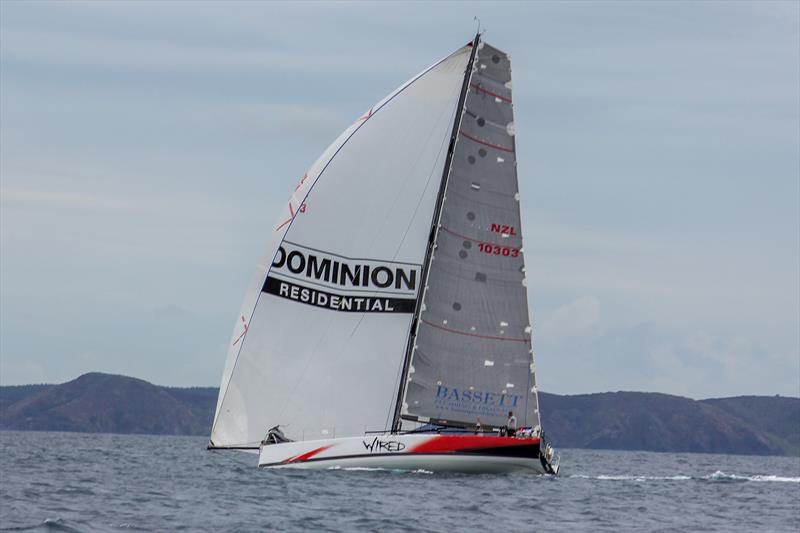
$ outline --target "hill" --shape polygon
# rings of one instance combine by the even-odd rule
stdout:
[[[184,435],[207,435],[213,415],[213,404],[216,400],[216,389],[172,389],[153,385],[143,380],[122,376],[97,373],[89,373],[67,383],[43,387],[39,389],[16,390],[17,396],[30,393],[14,402],[3,406],[0,416],[0,429],[71,431],[115,433],[134,433]],[[4,390],[0,397],[6,398],[10,396]]]
[[[12,404],[20,400],[28,397],[52,386],[53,385],[41,384],[36,385],[0,386],[0,413],[1,413]]]
[[[789,455],[800,455],[800,402],[795,398],[777,397],[741,396],[739,397],[711,399],[703,400],[702,403],[711,405],[744,421],[751,426],[759,429],[767,434],[783,448]]]
[[[760,402],[745,403],[739,398],[699,401],[665,394],[634,392],[616,392],[570,396],[540,394],[543,425],[559,446],[581,448],[775,455],[797,455],[800,442],[800,399],[794,398],[759,397]],[[765,412],[780,410],[783,414],[780,418],[774,416],[762,417],[759,409]]]
[[[664,394],[637,392],[615,392],[566,396],[541,393],[540,398],[544,426],[550,439],[560,448],[579,448],[776,455],[800,455],[800,398],[747,396],[696,401],[691,399]],[[0,387],[0,429],[184,435],[209,435],[218,389],[160,387],[139,379],[91,372],[65,384]]]

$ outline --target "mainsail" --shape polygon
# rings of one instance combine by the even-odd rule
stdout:
[[[210,448],[256,447],[271,426],[280,424],[290,438],[301,439],[361,434],[367,428],[385,427],[396,398],[396,385],[422,282],[421,273],[454,122],[461,115],[457,107],[472,50],[468,44],[412,79],[369,110],[348,128],[302,177],[282,217],[272,230],[272,241],[246,295],[230,344],[211,436]]]
[[[443,192],[443,201],[435,229],[435,238],[418,315],[410,344],[404,395],[399,413],[406,420],[462,425],[504,425],[509,411],[514,411],[522,425],[533,426],[540,424],[531,342],[516,163],[510,64],[508,54],[481,42],[468,83],[465,104],[456,133],[454,152]]]

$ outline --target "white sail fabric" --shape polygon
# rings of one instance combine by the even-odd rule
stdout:
[[[421,281],[421,267],[462,83],[471,48],[467,45],[406,83],[362,116],[336,140],[302,178],[272,236],[272,243],[247,293],[231,341],[211,436],[211,447],[255,447],[270,427],[280,424],[288,437],[296,439],[351,435],[385,427],[396,393],[396,382]]]
[[[513,411],[522,426],[539,425],[538,406],[533,367],[515,152],[510,62],[506,54],[484,43],[478,49],[450,169],[436,239],[409,369],[401,414],[405,419],[446,423],[475,424],[479,421],[485,426],[503,426],[509,411]]]

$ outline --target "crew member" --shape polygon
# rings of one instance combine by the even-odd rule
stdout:
[[[506,426],[506,432],[507,436],[511,437],[515,436],[517,427],[517,420],[512,411],[508,411],[508,418]]]

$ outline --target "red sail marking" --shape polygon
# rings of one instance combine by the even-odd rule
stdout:
[[[302,177],[301,177],[300,181],[296,187],[295,190],[295,192],[302,186],[307,179],[308,177],[307,173]]]
[[[514,151],[513,149],[504,147],[483,141],[477,138],[473,137],[466,133],[462,130],[460,130],[460,134],[472,141],[504,152],[513,153]]]
[[[369,109],[368,113],[360,117],[359,120],[367,121],[374,113],[374,106]]]
[[[527,445],[539,445],[539,438],[530,438],[522,439],[507,437],[481,436],[455,436],[439,435],[423,442],[409,449],[408,453],[442,453],[473,450],[477,450],[485,448],[494,448]]]
[[[492,336],[478,334],[449,328],[421,319],[421,322],[434,328],[456,334],[467,336],[475,337],[483,339],[494,340],[508,341],[528,343],[530,339],[522,338],[516,338]]]
[[[304,461],[330,448],[335,445],[326,445],[305,453],[288,458],[281,462],[285,464],[298,461]]]
[[[290,212],[290,217],[285,221],[276,227],[274,231],[278,231],[292,221],[296,214],[293,208],[291,198],[288,203],[289,208]],[[300,181],[296,187],[295,192],[301,188],[308,178],[308,174],[306,173],[301,177]],[[305,213],[306,208],[306,204],[302,203],[299,208],[299,213]]]
[[[290,212],[290,217],[276,228],[275,231],[279,230],[286,225],[290,223],[293,219],[295,214],[292,207],[291,200],[288,203],[289,208]]]
[[[241,316],[241,322],[242,320],[244,326],[244,330],[240,336],[234,341],[233,345],[235,346],[245,335],[248,331],[248,326],[244,316]]]
[[[510,98],[505,97],[493,92],[486,89],[476,84],[471,84],[471,87],[477,92],[481,92],[485,93],[508,103],[512,102]]]
[[[276,228],[275,231],[277,231],[292,221],[296,215],[296,213],[293,208],[291,200],[287,203],[290,211],[290,217]],[[305,213],[305,202],[300,207],[299,212]]]

